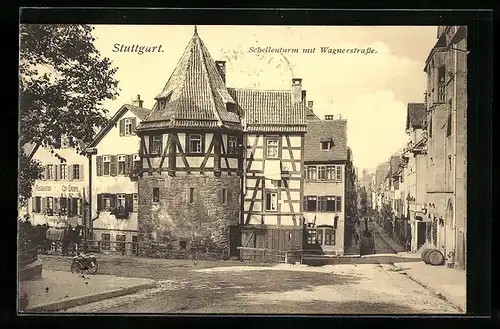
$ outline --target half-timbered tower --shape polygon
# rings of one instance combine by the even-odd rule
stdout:
[[[303,189],[302,170],[306,124],[305,91],[302,91],[301,78],[292,80],[291,90],[268,91],[243,89],[229,89],[229,93],[237,103],[243,118],[245,158],[242,200],[243,210],[241,216],[242,239],[241,243],[243,247],[282,250],[302,247],[303,237],[303,228],[301,199]]]
[[[195,243],[202,241],[223,248],[228,247],[229,237],[229,225],[238,225],[242,162],[239,156],[239,146],[242,141],[242,129],[237,105],[225,85],[225,73],[224,62],[214,62],[195,28],[194,33],[174,71],[163,89],[156,98],[150,115],[138,125],[136,131],[141,140],[140,152],[142,161],[142,174],[138,181],[139,191],[139,215],[138,219],[139,237],[139,248],[142,253],[148,253],[148,243],[153,241],[162,242],[173,248],[188,249]]]

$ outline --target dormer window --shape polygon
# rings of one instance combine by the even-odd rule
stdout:
[[[332,148],[333,144],[333,142],[331,138],[324,138],[326,139],[321,139],[320,144],[321,150],[326,151],[330,150]]]

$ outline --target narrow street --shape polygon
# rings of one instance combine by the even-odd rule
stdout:
[[[431,292],[396,271],[388,264],[379,262],[371,256],[371,262],[365,262],[370,258],[360,257],[358,265],[356,259],[348,264],[341,264],[313,267],[302,265],[288,265],[260,266],[236,262],[200,262],[195,265],[190,260],[160,260],[110,257],[101,259],[100,263],[99,274],[112,274],[118,276],[154,278],[158,283],[156,288],[140,291],[136,293],[76,307],[65,311],[83,313],[91,312],[106,313],[284,313],[306,314],[319,313],[341,314],[428,313],[458,313],[449,303],[438,298]],[[54,270],[67,270],[68,265],[64,257],[44,257],[44,268]]]

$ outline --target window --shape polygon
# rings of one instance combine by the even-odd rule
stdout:
[[[150,153],[153,154],[161,154],[163,147],[163,136],[161,135],[154,135],[150,137],[151,142],[150,145]]]
[[[450,98],[449,105],[448,113],[447,124],[447,130],[446,135],[447,137],[451,136],[452,132],[452,101]]]
[[[237,154],[237,147],[238,141],[237,143],[237,138],[233,136],[229,136],[228,139],[228,154]]]
[[[137,212],[138,210],[138,194],[133,194],[133,206],[132,210],[133,212]]]
[[[71,166],[73,167],[73,179],[75,180],[79,180],[81,175],[80,170],[80,165],[75,165]]]
[[[109,176],[110,174],[110,163],[111,161],[110,156],[103,156],[103,175],[105,176]]]
[[[317,206],[317,211],[322,212],[326,211],[326,206],[327,198],[324,196],[320,196],[318,197]]]
[[[67,165],[65,164],[61,164],[60,167],[60,179],[63,180],[67,180],[68,178],[68,172]]]
[[[227,203],[227,189],[223,188],[221,192],[221,201],[223,204]]]
[[[181,250],[186,250],[187,248],[187,241],[180,241],[179,244]]]
[[[272,159],[278,159],[279,157],[278,152],[279,144],[277,139],[268,139],[267,142],[267,158]]]
[[[321,180],[325,180],[327,176],[326,173],[326,167],[324,166],[319,166],[318,169],[318,179]]]
[[[323,230],[321,229],[317,229],[316,232],[316,240],[319,245],[322,245],[323,241]]]
[[[333,229],[326,229],[325,232],[325,239],[324,244],[327,245],[335,245],[335,230]]]
[[[127,118],[125,119],[124,120],[124,136],[128,136],[132,134],[132,119],[128,118]]]
[[[330,196],[326,197],[326,211],[329,212],[334,212],[336,210],[335,197],[336,196]]]
[[[321,150],[330,150],[331,148],[331,142],[329,141],[322,141],[321,144]]]
[[[52,165],[47,165],[47,175],[46,179],[54,179],[54,166]]]
[[[317,197],[315,196],[307,196],[306,199],[306,211],[316,211],[317,203]]]
[[[160,192],[159,187],[153,187],[153,203],[159,203],[160,201]]]
[[[342,204],[341,200],[342,201],[340,196],[336,196],[335,199],[336,203],[336,207],[335,211],[338,212],[342,211]]]
[[[336,167],[334,166],[327,166],[326,169],[326,179],[329,180],[335,180],[336,176]]]
[[[35,197],[35,206],[33,210],[33,212],[38,213],[42,212],[41,211],[41,197]]]
[[[102,207],[103,205],[103,210],[107,211],[108,210],[111,208],[111,199],[109,195],[105,195],[107,196],[103,196],[102,201],[103,199],[102,203],[103,201]]]
[[[307,179],[315,180],[317,176],[317,170],[316,166],[308,166],[307,169]]]
[[[139,154],[135,154],[134,153],[133,158],[134,169],[136,169],[140,168],[141,162],[141,160]]]
[[[110,234],[101,234],[101,248],[104,250],[109,250],[110,248]]]
[[[194,195],[195,190],[194,188],[190,188],[189,190],[188,201],[190,203],[194,203]]]
[[[316,243],[317,240],[316,235],[316,230],[314,229],[309,229],[308,231],[307,238],[307,242],[308,244],[312,244]]]
[[[125,171],[126,157],[125,155],[118,155],[118,175],[125,175]]]
[[[46,211],[47,215],[52,216],[53,214],[54,206],[54,202],[52,197],[47,197],[47,206]]]
[[[266,208],[266,211],[276,211],[277,209],[277,193],[273,192],[266,192],[266,200],[265,204]]]
[[[126,236],[124,235],[116,235],[116,243],[117,241],[116,247],[116,251],[121,252],[123,253],[125,250],[125,246]]]
[[[125,194],[117,194],[117,207],[121,207],[125,208]]]
[[[342,166],[336,166],[336,180],[341,181],[342,179]]]
[[[189,153],[202,153],[202,136],[198,134],[193,134],[189,135]]]

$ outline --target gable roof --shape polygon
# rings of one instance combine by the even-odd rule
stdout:
[[[306,108],[306,120],[309,121],[318,121],[322,120],[313,112],[313,110],[307,107]]]
[[[124,104],[113,116],[108,122],[106,126],[95,136],[93,141],[86,147],[88,148],[95,147],[107,134],[124,115],[129,111],[136,115],[139,119],[144,120],[150,112],[150,110],[145,108],[138,107],[134,105]]]
[[[426,107],[424,103],[408,103],[407,110],[407,114],[406,129],[407,131],[410,127],[415,128],[421,128],[423,125],[426,118]]]
[[[235,102],[229,94],[224,82],[217,69],[215,63],[197,32],[195,27],[194,34],[185,49],[177,65],[160,94],[155,97],[157,101],[148,117],[140,123],[136,129],[139,131],[172,127],[218,127],[227,126],[232,128],[239,127],[240,121],[238,114],[228,110],[228,106],[236,106]]]
[[[312,121],[307,123],[307,132],[305,136],[304,157],[304,161],[329,161],[338,160],[347,161],[347,120],[332,120],[324,121],[320,120],[318,121]],[[321,150],[321,141],[330,139],[333,143],[332,147],[328,150]]]
[[[305,118],[306,108],[303,101],[293,105],[291,91],[287,90],[264,90],[248,89],[228,88],[228,92],[236,102],[240,113],[244,113],[247,131],[305,132],[306,132],[306,122]]]

